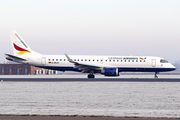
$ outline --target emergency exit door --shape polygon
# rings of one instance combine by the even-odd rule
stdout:
[[[46,63],[46,58],[44,56],[41,60],[42,65],[45,65]]]
[[[156,59],[152,59],[152,67],[155,67],[156,65]]]

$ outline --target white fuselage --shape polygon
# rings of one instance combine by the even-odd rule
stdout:
[[[169,63],[162,58],[158,57],[134,56],[85,56],[69,55],[73,61],[83,64],[98,66],[102,66],[104,68],[118,68],[119,73],[120,72],[124,71],[141,72],[159,72],[170,71],[175,70],[175,67],[170,63]],[[58,70],[63,71],[71,70],[74,71],[82,71],[72,63],[70,63],[67,59],[65,55],[43,55],[41,56],[32,56],[29,58],[28,59],[27,63],[32,65],[45,68]],[[100,72],[102,68],[97,68],[97,73],[99,70]]]

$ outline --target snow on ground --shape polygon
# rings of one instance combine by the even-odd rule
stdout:
[[[176,118],[180,118],[180,82],[122,82],[0,82],[0,114],[17,114],[21,115],[23,114],[50,115],[88,115],[105,116],[128,117],[161,117]]]

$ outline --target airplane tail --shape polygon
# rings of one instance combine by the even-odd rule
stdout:
[[[10,37],[13,50],[14,55],[17,56],[22,56],[37,55],[41,55],[41,54],[34,51],[30,48],[20,36],[17,32],[12,30],[11,32],[10,30]]]

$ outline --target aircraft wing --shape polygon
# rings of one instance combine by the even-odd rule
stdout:
[[[72,63],[76,66],[73,68],[80,68],[78,69],[83,71],[81,72],[87,72],[97,70],[101,70],[106,67],[108,66],[98,65],[97,65],[82,63],[76,62],[71,59],[66,53],[65,55],[70,63]]]
[[[12,61],[27,61],[27,59],[25,58],[20,57],[8,54],[4,54],[7,56],[6,59]]]

